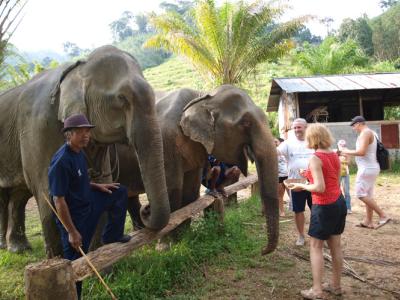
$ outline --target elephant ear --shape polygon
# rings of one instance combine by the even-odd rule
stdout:
[[[85,61],[79,60],[74,63],[63,66],[56,70],[56,80],[53,89],[51,93],[51,103],[53,104],[58,101],[59,105],[58,114],[58,119],[63,122],[67,117],[73,114],[77,113],[81,113],[86,114],[86,107],[84,99],[84,88],[83,83],[81,79],[77,74],[77,72],[73,72],[78,66],[85,63]]]
[[[185,106],[183,113],[181,118],[180,125],[183,131],[184,135],[188,136],[191,140],[201,143],[205,148],[208,154],[211,154],[214,147],[215,129],[214,127],[215,123],[215,119],[211,109],[207,107],[207,102],[204,100],[209,100],[215,95],[209,94],[194,99]]]

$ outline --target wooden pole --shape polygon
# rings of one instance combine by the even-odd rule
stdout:
[[[25,272],[24,276],[25,280],[25,295],[27,300],[52,300],[57,299],[74,300],[78,299],[77,294],[74,274],[70,260],[56,258],[29,265],[25,268]]]

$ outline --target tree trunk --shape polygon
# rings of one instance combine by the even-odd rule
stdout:
[[[51,300],[55,299],[72,300],[77,300],[77,295],[74,272],[72,268],[71,261],[64,259],[50,259],[37,263],[28,265],[25,269],[25,295],[27,300]]]

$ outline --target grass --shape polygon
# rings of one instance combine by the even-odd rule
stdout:
[[[207,84],[205,80],[194,70],[188,62],[181,58],[175,56],[166,62],[159,66],[147,69],[143,72],[146,78],[155,90],[170,91],[186,87],[205,91],[213,88],[211,84]],[[240,87],[246,91],[261,108],[266,109],[267,101],[271,84],[272,78],[276,77],[297,76],[301,75],[303,71],[297,66],[293,66],[288,58],[282,60],[278,63],[265,63],[261,64],[254,73],[244,80]]]
[[[203,275],[205,264],[217,266],[222,269],[238,266],[236,277],[240,279],[243,275],[240,270],[240,266],[247,266],[253,264],[252,257],[259,253],[263,241],[256,235],[250,235],[240,223],[253,221],[260,210],[258,200],[253,198],[234,209],[228,209],[225,216],[225,226],[221,227],[215,215],[211,215],[206,218],[200,218],[193,222],[191,227],[183,233],[179,242],[172,245],[170,250],[162,252],[156,251],[152,245],[148,246],[117,264],[116,271],[107,280],[118,297],[122,299],[152,299],[168,297],[177,290],[181,292],[172,299],[187,299],[200,297],[201,289],[198,291],[192,287],[205,283]],[[85,297],[92,299],[104,299],[108,298],[103,288],[95,278],[85,282]]]
[[[45,257],[42,237],[41,236],[41,227],[38,215],[32,211],[28,211],[26,215],[26,225],[27,235],[32,247],[32,251],[30,251],[20,254],[11,253],[5,250],[0,250],[0,299],[4,300],[9,299],[24,299],[24,279],[23,277],[25,266],[31,263],[43,260]]]

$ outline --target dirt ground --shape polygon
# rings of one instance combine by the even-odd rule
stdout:
[[[368,282],[363,282],[351,276],[343,275],[342,284],[345,293],[342,299],[400,299],[400,179],[399,182],[389,183],[384,181],[376,187],[375,193],[378,204],[388,213],[392,220],[386,225],[376,230],[361,228],[354,226],[362,221],[365,213],[364,205],[356,198],[351,190],[353,213],[347,216],[346,228],[342,238],[342,244],[346,263],[354,270],[359,277]],[[207,282],[207,287],[198,287],[205,289],[204,299],[302,299],[298,291],[311,287],[310,263],[297,255],[308,257],[308,239],[304,247],[298,247],[294,245],[296,237],[292,213],[287,212],[285,217],[281,218],[280,239],[278,249],[268,258],[260,256],[254,257],[254,265],[246,269],[237,270],[233,269],[218,270],[213,268],[205,271]],[[239,201],[246,199],[250,196],[250,189],[239,191],[238,196]],[[35,202],[31,199],[28,204],[28,210],[36,210]],[[329,268],[325,268],[325,278],[329,277],[330,272]],[[336,299],[337,297],[327,295],[327,299]],[[398,292],[394,293],[382,290],[381,288]],[[307,211],[305,220],[309,220],[309,212]]]
[[[376,230],[355,227],[363,220],[365,212],[364,205],[355,197],[351,189],[353,213],[348,215],[344,234],[342,236],[342,246],[346,263],[352,268],[359,277],[368,282],[363,282],[351,276],[343,275],[342,280],[342,287],[345,292],[341,299],[400,299],[400,181],[396,183],[382,183],[376,187],[375,193],[378,204],[393,219],[386,225]],[[299,294],[300,290],[311,287],[312,281],[309,262],[295,255],[299,254],[308,258],[308,238],[304,247],[298,247],[294,245],[296,237],[292,213],[287,212],[285,217],[281,218],[280,239],[278,249],[269,260],[256,256],[255,267],[243,271],[238,280],[237,270],[226,270],[221,273],[212,271],[208,274],[209,280],[225,284],[226,288],[219,286],[219,288],[207,295],[206,299],[303,299]],[[250,193],[249,189],[239,192],[238,199],[246,199]],[[327,281],[331,271],[325,267],[325,276]],[[339,297],[326,295],[328,299],[335,299]],[[306,212],[306,220],[309,219],[309,212]],[[232,284],[226,285],[230,277]],[[381,288],[397,292],[393,293],[381,289]],[[225,279],[221,282],[221,274]],[[325,248],[324,253],[330,253]],[[308,220],[305,227],[308,228]]]

